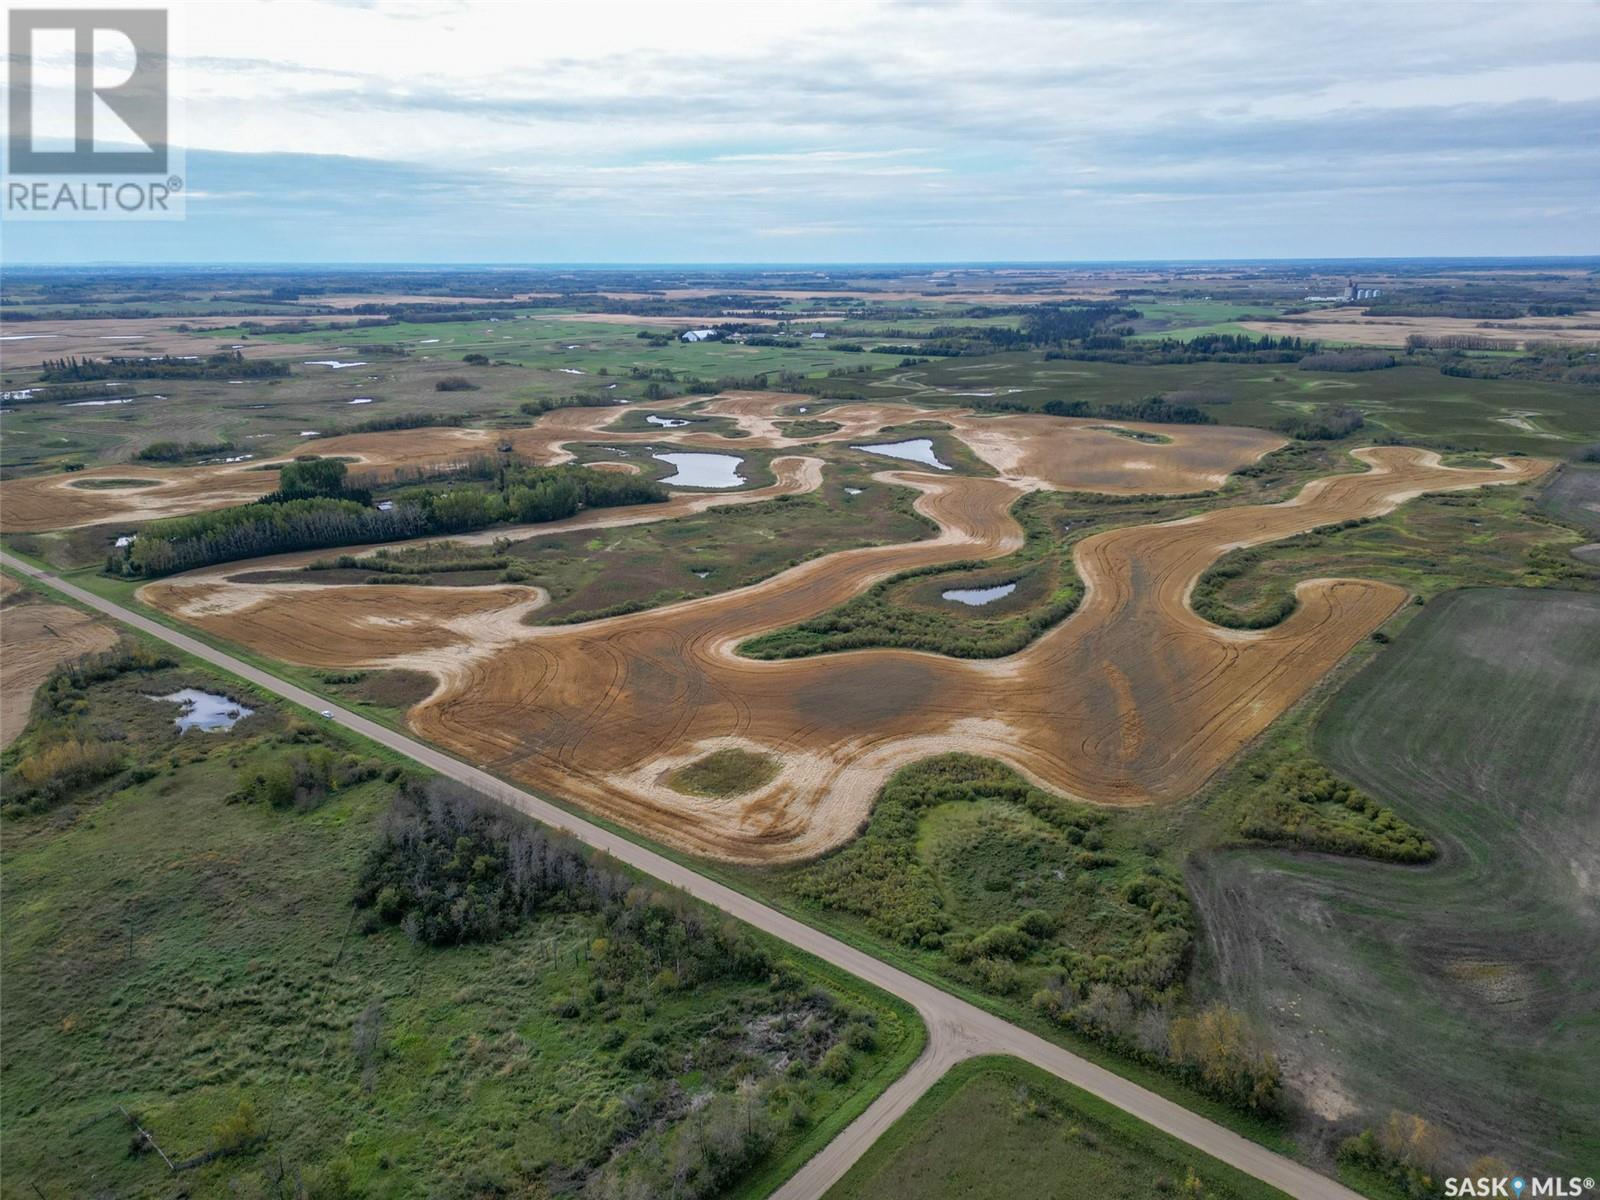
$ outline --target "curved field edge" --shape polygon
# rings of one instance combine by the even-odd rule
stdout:
[[[750,637],[735,648],[738,655],[761,660],[779,660],[865,649],[908,649],[963,658],[1002,658],[1021,651],[1076,612],[1085,593],[1074,555],[1076,544],[1091,536],[1121,528],[1164,523],[1223,509],[1288,500],[1316,477],[1371,469],[1347,452],[1336,454],[1316,445],[1292,444],[1270,452],[1231,473],[1220,489],[1183,494],[1118,494],[1081,491],[1034,491],[1021,494],[1007,513],[1023,532],[1024,546],[1011,555],[928,565],[901,571],[872,584],[866,592],[812,618]],[[1045,584],[1024,608],[1015,608],[1013,599],[994,606],[968,607],[947,602],[940,608],[909,602],[902,595],[912,585],[982,588],[1005,582],[1017,582],[1024,590],[1036,574]],[[1231,626],[1200,607],[1197,587],[1195,611],[1215,624]],[[1288,616],[1296,605],[1291,592],[1291,604],[1278,620]]]
[[[1110,1159],[1109,1147],[1168,1180],[1177,1193],[1190,1171],[1201,1181],[1205,1194],[1242,1200],[1280,1200],[1285,1194],[1176,1140],[1027,1062],[1004,1056],[983,1056],[959,1062],[924,1094],[825,1195],[825,1200],[888,1200],[915,1195],[920,1200],[952,1200],[971,1193],[955,1190],[955,1181],[947,1178],[948,1190],[909,1180],[897,1187],[892,1175],[904,1155],[940,1152],[930,1147],[930,1138],[952,1138],[951,1150],[970,1144],[974,1155],[1003,1155],[1031,1136],[1041,1157],[1050,1163],[1021,1178],[996,1177],[997,1162],[987,1159],[985,1185],[992,1194],[1041,1194],[1039,1188],[1067,1176],[1081,1183],[1099,1159]],[[1007,1090],[1014,1103],[1011,1112],[987,1105],[979,1112],[962,1111],[958,1116],[973,1122],[953,1129],[940,1121],[950,1107],[971,1100],[985,1086]],[[999,1123],[1032,1124],[1025,1132],[993,1127]],[[1084,1173],[1065,1175],[1075,1165]],[[1115,1173],[1118,1163],[1105,1162]]]
[[[774,962],[789,965],[814,985],[826,986],[843,1000],[876,1013],[881,1046],[852,1077],[842,1102],[823,1112],[796,1138],[722,1194],[752,1200],[769,1194],[872,1104],[919,1057],[927,1041],[927,1032],[912,1006],[781,940],[741,925],[746,934],[771,952]],[[130,641],[158,647],[162,654],[177,661],[179,670],[207,677],[228,692],[256,702],[259,710],[278,709],[301,719],[308,726],[316,723],[316,715],[277,695],[270,694],[216,666],[139,633],[122,629]],[[341,727],[336,734],[341,743],[358,753],[424,778],[432,775],[425,767]],[[78,610],[77,602],[31,578],[27,585]],[[324,815],[341,828],[346,823],[342,806],[330,805]],[[629,873],[665,891],[681,895],[672,888],[630,868]],[[362,796],[355,801],[369,811],[380,801]],[[511,812],[510,819],[542,828],[536,821]],[[317,821],[316,812],[291,818],[300,821]],[[701,903],[684,896],[687,903],[699,909]],[[94,809],[85,814],[93,829]],[[104,802],[120,803],[121,794]],[[452,954],[449,949],[424,953]],[[338,924],[342,929],[345,915],[341,911]]]
[[[1336,523],[1264,546],[1229,551],[1202,575],[1192,591],[1191,602],[1196,614],[1222,627],[1251,630],[1275,627],[1297,610],[1296,582],[1306,577],[1338,574],[1393,582],[1426,599],[1462,586],[1587,587],[1600,584],[1600,570],[1570,556],[1583,538],[1573,527],[1581,515],[1574,504],[1562,512],[1551,501],[1573,476],[1568,463],[1546,482],[1475,493],[1429,493],[1386,516]]]
[[[1107,530],[1077,544],[1076,559],[1089,591],[1076,616],[1004,666],[885,650],[758,667],[730,653],[741,637],[824,610],[895,568],[1009,552],[1023,542],[1006,512],[1017,493],[1014,481],[912,479],[948,532],[931,541],[827,556],[753,587],[635,617],[560,630],[526,630],[495,594],[463,589],[323,589],[240,592],[225,610],[210,598],[230,586],[223,580],[188,576],[145,586],[144,595],[222,633],[325,668],[433,663],[445,680],[434,697],[410,713],[410,727],[479,761],[500,761],[526,781],[560,791],[709,857],[770,861],[808,857],[849,837],[888,771],[940,742],[1007,761],[1057,792],[1121,806],[1175,798],[1197,787],[1404,599],[1398,588],[1349,579],[1305,581],[1298,616],[1265,636],[1240,640],[1204,624],[1185,605],[1187,582],[1227,545],[1273,540],[1330,516],[1386,511],[1421,491],[1527,480],[1546,464],[1509,461],[1498,471],[1454,472],[1418,451],[1381,448],[1356,452],[1377,470],[1318,477],[1287,504],[1225,507],[1188,520]],[[737,806],[696,807],[691,822],[681,800],[655,784],[651,766],[691,760],[732,737],[756,752],[781,746],[790,764],[772,785]],[[669,728],[658,721],[660,702],[689,693],[704,698]],[[1185,692],[1160,685],[1165,673],[1187,670],[1198,686]],[[605,697],[604,728],[571,697]],[[876,738],[865,752],[854,740],[865,730]],[[1184,740],[1175,754],[1167,730]],[[370,621],[375,602],[387,615]]]

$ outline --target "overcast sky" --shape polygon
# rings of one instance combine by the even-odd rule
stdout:
[[[1597,254],[1600,243],[1600,3],[888,3],[410,4],[216,1],[172,6],[187,147],[188,219],[180,224],[6,224],[7,260],[626,262],[944,261],[1454,255]],[[40,66],[45,81],[64,79],[64,60]]]

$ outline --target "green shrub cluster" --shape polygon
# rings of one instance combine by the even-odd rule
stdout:
[[[1169,1032],[1168,1049],[1170,1062],[1200,1090],[1249,1110],[1267,1115],[1278,1111],[1282,1104],[1280,1068],[1275,1056],[1267,1048],[1259,1031],[1239,1012],[1217,1002],[1200,1011],[1173,1019]]]
[[[1280,1102],[1278,1067],[1256,1030],[1242,1015],[1219,1005],[1201,1012],[1184,1012],[1181,993],[1196,935],[1193,911],[1182,879],[1144,853],[1139,859],[1113,847],[1108,814],[1035,788],[1002,764],[969,755],[950,754],[911,765],[894,775],[880,793],[866,828],[852,844],[800,872],[788,883],[792,895],[809,905],[852,915],[875,934],[931,956],[939,972],[990,994],[1028,1002],[1045,1018],[1176,1076],[1230,1104],[1255,1112],[1275,1112]],[[957,899],[966,885],[950,863],[926,852],[925,818],[943,805],[981,803],[1017,810],[1048,828],[1040,860],[1062,887],[1055,902],[1023,906],[1001,920],[972,921]],[[1024,860],[982,857],[982,847],[963,846],[966,867],[996,872],[993,882],[1008,891]],[[964,832],[965,838],[991,839],[999,822]]]
[[[440,947],[496,939],[544,918],[588,923],[587,943],[567,951],[587,967],[588,987],[554,999],[549,1012],[561,1020],[614,1020],[621,1004],[639,1004],[646,1016],[671,995],[718,984],[757,985],[761,992],[698,1020],[693,1030],[655,1023],[634,1030],[616,1024],[601,1045],[634,1079],[621,1094],[591,1109],[582,1101],[563,1123],[561,1161],[545,1164],[540,1173],[552,1190],[599,1198],[665,1195],[705,1197],[720,1195],[771,1152],[783,1136],[810,1124],[812,1107],[826,1089],[849,1084],[863,1057],[878,1051],[877,1016],[808,983],[791,963],[773,959],[761,944],[726,918],[644,881],[577,844],[488,805],[450,782],[404,783],[359,876],[355,901],[367,914],[367,931],[398,924],[415,942]],[[491,1193],[511,1186],[510,1178],[482,1181]],[[700,1081],[691,1095],[678,1081],[687,1074]]]
[[[897,604],[891,597],[908,581],[973,570],[998,571],[996,564],[974,560],[932,565],[903,572],[874,585],[862,595],[817,618],[749,639],[738,648],[740,653],[760,659],[779,659],[871,647],[907,648],[970,658],[998,657],[1014,653],[1075,611],[1082,598],[1082,587],[1073,570],[1062,539],[1055,532],[1043,492],[1021,498],[1013,512],[1025,534],[1025,545],[1009,578],[1018,579],[1032,570],[1054,570],[1060,582],[1043,606],[1029,613],[986,618],[976,610],[917,608]]]
[[[1372,523],[1370,518],[1353,518],[1294,537],[1273,542],[1271,546],[1236,550],[1226,554],[1200,576],[1191,592],[1190,605],[1197,614],[1214,624],[1237,629],[1260,629],[1279,625],[1298,609],[1298,600],[1293,590],[1284,588],[1275,594],[1269,593],[1248,608],[1241,609],[1228,602],[1223,595],[1229,583],[1247,575],[1270,555],[1276,557],[1292,551],[1321,545],[1328,533],[1350,529]]]
[[[43,743],[25,754],[7,774],[4,787],[7,809],[37,812],[51,808],[68,796],[92,784],[121,772],[125,765],[125,755],[121,747],[111,742],[83,739],[70,733]]]
[[[1292,437],[1303,440],[1338,440],[1364,427],[1364,417],[1360,410],[1351,407],[1325,405],[1308,415],[1289,417],[1278,423],[1277,428]]]
[[[526,415],[535,416],[558,409],[576,407],[613,407],[624,403],[624,399],[603,391],[588,391],[556,397],[542,397],[521,403],[518,410]]]
[[[465,423],[466,413],[412,412],[400,414],[372,417],[357,422],[330,427],[319,432],[317,437],[325,438],[376,432],[383,432],[416,428],[461,426]],[[372,347],[365,347],[363,353],[369,352]]]
[[[553,837],[540,827],[512,820],[456,786],[438,780],[426,785],[405,785],[361,873],[355,902],[382,922],[401,925],[413,940],[437,946],[496,939],[544,910],[593,913],[600,916],[608,944],[604,958],[612,971],[671,971],[677,987],[721,977],[764,978],[771,965],[764,950],[729,922],[713,920],[706,911],[664,891],[639,884],[631,874],[590,855],[575,842]]]
[[[1244,575],[1262,559],[1262,552],[1258,550],[1243,550],[1230,553],[1203,573],[1191,591],[1190,606],[1201,617],[1215,624],[1234,629],[1260,629],[1275,626],[1288,618],[1298,607],[1297,595],[1291,590],[1268,596],[1249,609],[1236,608],[1222,599],[1221,592],[1228,582]]]
[[[267,765],[249,774],[229,799],[233,801],[261,801],[275,808],[305,810],[316,807],[335,792],[377,778],[383,766],[375,759],[362,759],[352,754],[337,754],[327,745],[315,745],[303,750],[284,750],[275,754]]]
[[[1239,812],[1236,831],[1250,841],[1284,844],[1305,849],[1405,863],[1432,862],[1438,849],[1426,835],[1371,797],[1308,757],[1286,754],[1256,760],[1248,773],[1255,782],[1246,793]]]
[[[1297,366],[1299,370],[1347,373],[1388,369],[1398,365],[1398,361],[1393,354],[1376,350],[1346,349],[1318,352],[1301,359]]]
[[[195,442],[161,441],[145,446],[133,456],[136,461],[169,463],[227,454],[235,449],[233,442],[224,440],[210,443]]]
[[[1015,653],[1076,610],[1084,591],[1075,577],[1058,588],[1045,605],[1031,613],[979,622],[956,622],[949,613],[901,606],[889,600],[889,590],[908,580],[989,566],[979,560],[935,565],[903,572],[876,584],[864,594],[819,617],[752,638],[739,646],[739,653],[759,659],[783,659],[871,647],[890,647],[921,650],[965,658],[993,658]]]
[[[1446,1137],[1438,1127],[1418,1115],[1392,1111],[1382,1126],[1376,1129],[1369,1128],[1344,1141],[1339,1148],[1339,1161],[1367,1170],[1384,1179],[1408,1200],[1439,1200],[1445,1195],[1444,1182],[1448,1175],[1461,1175],[1475,1179],[1498,1179],[1512,1174],[1505,1164],[1493,1159],[1482,1159],[1464,1170],[1452,1164]]]
[[[951,754],[917,763],[895,774],[880,794],[867,827],[855,842],[804,871],[791,885],[795,894],[811,904],[856,915],[877,935],[939,955],[948,973],[995,993],[1026,997],[1031,989],[1052,988],[1058,1006],[1052,1014],[1072,1024],[1071,1011],[1099,984],[1127,990],[1137,1005],[1164,1004],[1179,983],[1193,942],[1192,913],[1182,884],[1154,864],[1130,870],[1104,844],[1105,814],[1033,787],[1002,764],[968,755]],[[947,905],[945,882],[919,852],[919,824],[925,813],[944,804],[982,802],[1011,804],[1052,829],[1061,872],[1074,878],[1072,898],[1062,910],[1030,909],[987,927],[973,927]],[[1079,940],[1080,913],[1091,909],[1115,918],[1121,929],[1115,951]]]
[[[514,561],[501,552],[485,552],[461,543],[445,540],[395,548],[384,548],[363,556],[342,554],[332,559],[320,559],[308,565],[310,570],[356,569],[387,575],[416,578],[432,574],[496,571],[505,571]]]

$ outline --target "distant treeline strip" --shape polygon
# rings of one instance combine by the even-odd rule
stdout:
[[[1054,398],[1037,408],[1025,403],[1007,399],[979,399],[976,407],[993,411],[1034,412],[1039,411],[1055,416],[1175,424],[1202,425],[1217,423],[1212,415],[1193,405],[1174,404],[1158,395],[1130,403],[1092,403],[1081,400],[1068,401]]]
[[[464,425],[472,413],[416,412],[376,417],[350,424],[332,426],[316,434],[317,439],[365,433],[390,431],[429,427],[456,427]]]
[[[231,351],[195,358],[173,356],[115,357],[104,359],[74,357],[46,360],[42,364],[41,379],[46,382],[74,382],[125,379],[256,379],[281,378],[290,375],[287,364],[264,359],[245,359],[239,351]]]
[[[1296,337],[1267,335],[1252,337],[1246,334],[1201,334],[1186,340],[1173,338],[1151,339],[1126,338],[1119,333],[1113,332],[1086,337],[1079,345],[1047,351],[1046,358],[1079,361],[1096,361],[1133,365],[1178,365],[1202,362],[1275,363],[1295,362],[1319,351],[1319,345]]]

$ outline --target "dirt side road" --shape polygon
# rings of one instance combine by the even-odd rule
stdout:
[[[977,1054],[1011,1054],[1036,1064],[1171,1135],[1302,1200],[1360,1200],[1356,1192],[1074,1054],[692,870],[431,747],[343,709],[332,706],[333,719],[356,732],[567,834],[914,1005],[929,1030],[928,1048],[909,1072],[775,1194],[786,1200],[809,1200],[822,1195],[888,1125],[952,1063]],[[328,707],[327,701],[189,637],[1,553],[0,562],[46,582],[75,600],[313,712]]]

